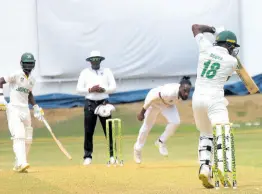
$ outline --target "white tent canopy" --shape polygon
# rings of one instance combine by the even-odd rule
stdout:
[[[34,94],[61,93],[75,94],[75,87],[80,71],[89,65],[85,60],[91,50],[99,50],[107,58],[101,65],[111,68],[118,82],[118,91],[126,91],[149,88],[164,83],[176,80],[185,74],[194,76],[196,72],[198,50],[191,31],[191,24],[196,23],[223,26],[235,32],[239,38],[241,46],[241,58],[250,74],[254,75],[262,72],[262,66],[258,64],[260,51],[258,46],[262,39],[262,27],[254,23],[262,14],[259,9],[262,4],[259,0],[248,1],[228,0],[197,0],[187,0],[183,1],[173,0],[164,1],[160,0],[135,0],[129,1],[113,0],[109,2],[100,0],[93,1],[77,0],[10,0],[1,2],[0,11],[0,20],[2,28],[0,35],[1,71],[1,77],[19,68],[20,55],[24,52],[32,52],[36,57],[38,63],[34,72],[37,82]]]

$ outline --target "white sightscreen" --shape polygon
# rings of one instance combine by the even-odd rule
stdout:
[[[97,0],[93,1],[89,0],[38,0],[37,5],[40,70],[40,76],[51,76],[59,78],[77,78],[81,70],[89,65],[85,60],[91,50],[99,50],[106,58],[102,65],[111,68],[117,78],[128,78],[160,76],[172,76],[186,74],[195,74],[197,63],[197,49],[190,26],[194,23],[207,24],[217,26],[223,25],[227,28],[239,34],[238,1],[236,0],[165,0]]]

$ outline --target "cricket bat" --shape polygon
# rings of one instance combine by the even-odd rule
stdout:
[[[239,58],[240,57],[236,57],[237,61],[238,61],[238,65],[236,71],[236,72],[242,81],[249,92],[251,94],[260,93],[259,89],[255,82],[254,81],[248,73],[242,64]]]
[[[59,148],[66,157],[70,160],[72,159],[71,155],[70,155],[59,140],[57,139],[48,123],[45,119],[44,117],[43,120],[43,121],[46,127],[50,133],[54,140],[58,146]]]

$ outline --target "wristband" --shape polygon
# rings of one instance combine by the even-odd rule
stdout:
[[[39,109],[38,103],[37,105],[36,103],[33,107],[34,111],[36,109]]]

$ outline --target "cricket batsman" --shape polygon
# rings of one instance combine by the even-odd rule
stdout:
[[[34,56],[30,53],[24,53],[21,57],[20,66],[21,64],[21,70],[7,76],[0,78],[0,110],[6,110],[9,130],[10,130],[11,138],[13,141],[13,149],[15,156],[15,165],[13,170],[17,172],[27,172],[27,170],[30,166],[28,162],[28,156],[31,144],[32,144],[33,130],[31,123],[31,119],[29,107],[29,102],[33,107],[34,111],[34,115],[38,120],[42,121],[44,113],[42,109],[35,102],[32,92],[33,87],[35,83],[35,79],[30,75],[35,66],[35,61]],[[3,93],[3,84],[7,83],[9,84],[10,92],[10,101],[7,105]]]
[[[141,112],[137,116],[138,120],[143,122],[142,126],[141,126],[137,140],[134,146],[134,161],[139,164],[141,161],[141,151],[146,141],[147,137],[155,122],[160,112],[166,119],[168,123],[163,133],[155,142],[155,144],[159,149],[160,154],[164,156],[168,156],[168,151],[166,146],[166,142],[170,136],[172,136],[175,132],[180,123],[180,117],[176,105],[178,103],[182,100],[187,100],[188,98],[191,87],[191,82],[189,77],[184,76],[180,82],[181,83],[172,83],[161,86],[151,89],[147,95],[143,106]]]
[[[238,52],[237,47],[241,47],[237,43],[237,37],[233,32],[225,30],[220,32],[213,27],[205,25],[194,24],[192,27],[193,34],[197,43],[199,51],[199,58],[197,70],[197,77],[192,102],[194,117],[197,128],[200,132],[198,152],[200,165],[199,174],[199,178],[205,188],[214,188],[211,177],[212,172],[213,128],[216,124],[229,124],[229,117],[227,108],[228,102],[224,97],[224,85],[237,67],[237,59],[233,56],[236,56]],[[216,35],[216,39],[213,45],[204,35],[205,31]],[[222,147],[218,148],[218,158],[221,163],[222,157]],[[228,149],[226,155],[229,156],[230,152]],[[222,141],[221,135],[218,141]],[[229,165],[227,169],[231,169]],[[220,181],[223,183],[220,176]],[[221,169],[222,173],[223,169]],[[228,183],[230,185],[229,180]]]

